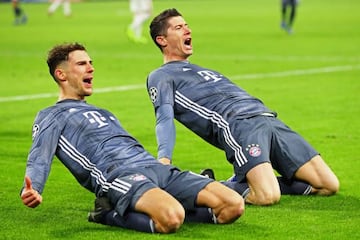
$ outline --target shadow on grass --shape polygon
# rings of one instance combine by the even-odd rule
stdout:
[[[124,239],[128,240],[133,239],[144,239],[148,240],[155,239],[219,239],[223,240],[232,239],[289,239],[289,236],[305,237],[302,239],[319,239],[330,232],[334,237],[339,237],[344,236],[344,239],[357,239],[353,237],[358,234],[356,228],[360,213],[359,211],[360,201],[358,197],[339,194],[331,197],[307,196],[283,196],[280,203],[276,205],[268,207],[255,206],[247,205],[245,215],[232,224],[221,225],[190,223],[185,223],[176,234],[153,234],[143,233],[115,227],[111,227],[88,222],[84,214],[84,209],[75,211],[79,206],[75,208],[64,208],[51,206],[47,206],[46,211],[25,211],[19,223],[23,226],[29,226],[33,223],[36,223],[36,229],[31,229],[40,237],[37,239],[90,239]],[[17,236],[18,234],[12,233]]]
[[[360,198],[358,197],[338,194],[333,196],[328,197],[322,196],[282,196],[281,203],[273,207],[289,209],[294,208],[294,209],[311,210],[320,211],[324,210],[329,211],[346,211],[353,212],[359,215],[360,202]]]

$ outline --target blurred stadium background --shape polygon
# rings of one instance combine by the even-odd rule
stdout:
[[[144,239],[326,239],[360,239],[360,191],[359,187],[360,157],[359,143],[360,139],[360,73],[360,0],[301,0],[294,26],[295,34],[290,36],[280,29],[280,1],[258,0],[154,0],[154,15],[167,7],[176,7],[183,13],[193,31],[194,54],[191,61],[217,70],[228,76],[252,94],[259,97],[271,108],[279,113],[279,117],[309,140],[321,153],[340,179],[341,189],[338,195],[328,198],[284,196],[278,205],[267,208],[247,206],[246,215],[232,225],[217,226],[185,224],[179,233],[167,236],[149,235],[87,223],[86,212],[93,207],[94,196],[81,188],[63,166],[55,159],[43,196],[45,202],[38,209],[26,209],[19,200],[19,191],[22,184],[27,155],[31,142],[31,125],[37,111],[56,102],[57,96],[56,86],[48,73],[45,61],[47,52],[54,44],[71,41],[78,41],[86,45],[95,67],[94,89],[95,93],[87,102],[109,109],[118,116],[125,128],[131,133],[151,152],[156,156],[156,139],[154,133],[154,113],[145,88],[146,75],[152,70],[162,64],[162,58],[158,49],[150,42],[146,45],[136,45],[127,39],[124,30],[131,20],[127,0],[84,0],[72,5],[74,15],[70,18],[64,18],[60,12],[49,19],[47,15],[48,0],[34,4],[28,1],[20,1],[30,19],[25,26],[13,26],[13,13],[9,3],[1,0],[0,11],[0,212],[1,225],[0,239]],[[225,179],[231,174],[231,167],[226,163],[222,152],[208,145],[181,126],[177,125],[178,132],[174,161],[180,168],[199,172],[201,168],[212,167],[218,179]]]

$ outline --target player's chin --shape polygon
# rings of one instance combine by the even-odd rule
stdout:
[[[186,58],[190,57],[193,53],[193,51],[191,50],[188,50],[184,51],[184,58]]]
[[[85,89],[84,94],[84,96],[91,96],[93,92],[93,89]]]

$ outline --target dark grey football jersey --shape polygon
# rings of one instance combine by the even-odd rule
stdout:
[[[54,154],[67,167],[81,185],[93,192],[103,191],[107,191],[109,187],[107,180],[111,177],[112,170],[117,169],[118,171],[125,170],[132,167],[145,166],[158,163],[140,144],[123,129],[120,123],[115,116],[108,111],[93,106],[82,101],[72,100],[64,100],[54,105],[39,112],[35,120],[33,127],[33,143],[28,158],[26,173],[32,181],[34,189],[41,193],[49,173]]]
[[[192,64],[186,61],[178,61],[165,64],[149,74],[147,81],[148,92],[155,109],[165,104],[169,104],[173,106],[174,114],[174,118],[208,142],[224,150],[227,139],[231,138],[231,134],[229,128],[229,121],[255,116],[267,112],[271,112],[260,100],[252,96],[225,77],[221,73]]]

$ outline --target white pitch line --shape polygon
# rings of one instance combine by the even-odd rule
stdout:
[[[247,74],[231,76],[229,79],[236,81],[236,80],[253,79],[269,78],[278,77],[283,77],[299,75],[307,75],[327,73],[335,72],[348,71],[360,70],[360,65],[344,65],[342,66],[334,66],[319,68],[308,69],[300,70],[296,70],[277,72],[270,73],[252,74]],[[55,97],[58,96],[58,93],[42,93],[44,94],[25,95],[4,97],[0,97],[0,102],[9,102],[22,101],[36,99]],[[118,86],[94,89],[94,93],[101,93],[116,92],[142,89],[146,86],[143,84],[137,84],[139,85],[134,85]]]
[[[24,95],[5,97],[0,97],[0,102],[7,102],[22,101],[34,99],[40,99],[44,98],[57,97],[59,93],[42,93],[44,94]],[[99,93],[117,92],[122,91],[126,91],[131,90],[144,88],[146,86],[143,84],[141,85],[135,85],[119,86],[102,88],[94,89],[94,92]]]
[[[279,72],[270,73],[250,74],[236,75],[231,78],[233,80],[254,79],[266,78],[281,77],[293,76],[318,74],[336,72],[347,71],[360,70],[360,65],[347,65],[343,66],[335,66],[319,68],[300,70],[294,70]]]

